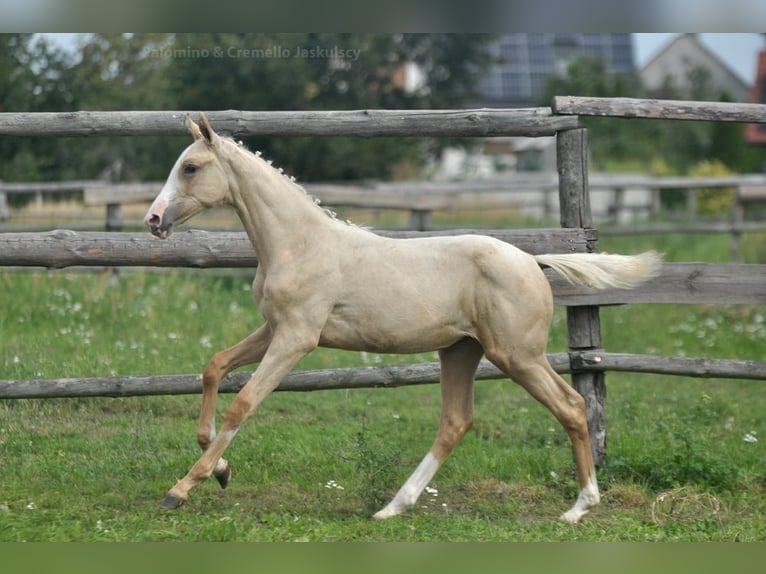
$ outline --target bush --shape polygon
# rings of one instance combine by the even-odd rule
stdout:
[[[702,215],[718,216],[723,215],[728,216],[731,212],[735,198],[735,188],[731,187],[727,188],[700,188],[696,190],[697,206],[697,212]],[[697,163],[690,168],[688,175],[694,177],[719,176],[732,175],[732,172],[721,162],[717,160],[706,161],[708,160]]]

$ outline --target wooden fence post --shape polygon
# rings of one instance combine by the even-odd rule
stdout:
[[[410,220],[408,229],[418,231],[426,231],[431,229],[431,220],[432,212],[431,210],[417,209],[412,209],[410,215]]]
[[[616,187],[613,192],[612,202],[608,209],[610,217],[611,223],[613,226],[619,225],[621,213],[625,206],[625,189],[622,187]]]
[[[0,190],[0,222],[4,222],[8,220],[10,216],[10,213],[8,208],[7,197],[5,191]],[[0,180],[0,183],[2,183],[2,180]]]
[[[582,128],[557,132],[557,165],[559,177],[559,190],[561,226],[567,228],[591,228],[592,222],[588,186],[588,151],[587,130]],[[585,398],[591,444],[595,464],[600,467],[604,467],[606,455],[605,401],[606,395],[605,376],[604,372],[577,372],[573,367],[572,376],[572,385]],[[601,350],[599,307],[594,306],[567,307],[568,343],[570,352]],[[597,249],[594,240],[592,250]]]
[[[106,206],[106,220],[105,227],[106,231],[121,231],[124,224],[122,214],[122,207],[120,202],[115,203],[108,203]],[[127,180],[126,173],[127,171],[124,160],[117,159],[102,172],[102,178],[107,184],[123,182]]]
[[[736,192],[731,214],[731,221],[730,254],[731,261],[736,262],[742,262],[741,247],[742,227],[744,223],[744,203],[742,195],[742,188],[738,185]]]
[[[105,227],[106,231],[121,231],[124,224],[122,214],[121,204],[117,203],[110,203],[106,205],[106,223]]]

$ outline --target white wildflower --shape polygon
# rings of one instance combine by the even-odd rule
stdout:
[[[108,528],[104,528],[103,521],[99,518],[96,523],[96,529],[98,532],[109,533],[109,529]]]
[[[754,443],[758,442],[758,441],[755,430],[745,434],[743,438],[744,442],[749,443]]]
[[[335,481],[331,480],[324,484],[324,488],[340,490],[345,490],[343,486],[339,484]]]

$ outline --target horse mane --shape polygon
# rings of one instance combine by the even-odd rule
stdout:
[[[305,188],[299,184],[294,176],[286,174],[283,168],[274,166],[272,160],[264,158],[261,151],[257,150],[254,152],[248,148],[242,140],[236,140],[230,137],[224,137],[223,139],[236,145],[238,149],[262,161],[288,183],[300,190],[313,204],[331,219],[347,225],[367,230],[371,229],[366,226],[360,226],[347,219],[344,221],[339,219],[336,212],[329,208],[322,206],[321,201],[319,198],[307,192]]]

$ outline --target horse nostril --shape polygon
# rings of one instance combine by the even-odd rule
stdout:
[[[159,227],[161,220],[160,216],[159,216],[155,214],[152,214],[147,218],[146,222],[149,226],[154,227]]]

